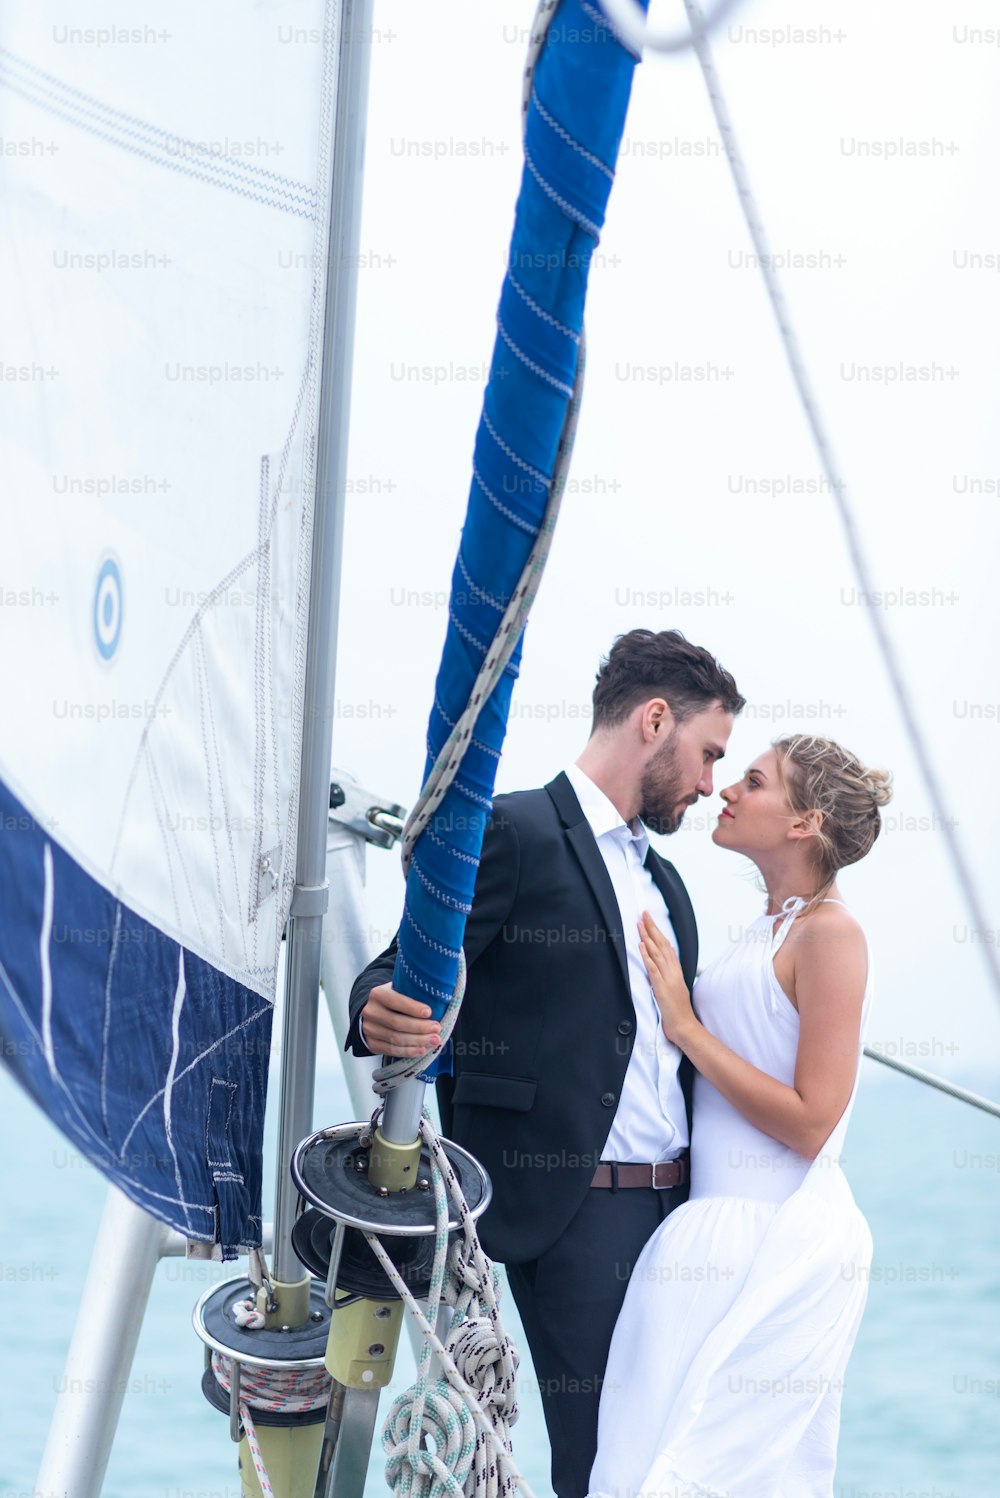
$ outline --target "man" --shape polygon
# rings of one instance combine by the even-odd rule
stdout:
[[[678,631],[634,630],[616,640],[596,679],[592,734],[577,762],[542,788],[496,796],[463,943],[468,967],[466,996],[454,1032],[454,1075],[436,1082],[444,1134],[474,1153],[491,1175],[494,1196],[478,1227],[484,1250],[505,1265],[537,1373],[552,1453],[552,1485],[559,1498],[583,1498],[596,1448],[598,1403],[611,1336],[636,1256],[661,1220],[687,1196],[691,1066],[665,1038],[638,944],[637,920],[646,909],[674,943],[689,987],[697,969],[697,930],[690,899],[677,871],[650,848],[645,828],[667,835],[677,830],[687,807],[712,791],[712,765],[723,756],[736,713],[745,705],[731,675]],[[357,1054],[420,1055],[440,1039],[428,1007],[392,990],[396,941],[359,976],[350,998],[349,1044]]]

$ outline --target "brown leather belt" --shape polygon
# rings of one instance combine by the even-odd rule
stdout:
[[[601,1162],[596,1169],[590,1187],[619,1189],[638,1187],[666,1189],[684,1184],[689,1180],[689,1158],[685,1155],[675,1160],[650,1164]]]

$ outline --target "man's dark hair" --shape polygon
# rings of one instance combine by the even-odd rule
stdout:
[[[746,704],[733,678],[708,651],[689,642],[679,630],[655,632],[637,628],[616,638],[598,673],[593,694],[593,729],[614,727],[623,722],[638,704],[660,695],[667,701],[675,721],[681,723],[718,701],[727,712],[738,714]]]

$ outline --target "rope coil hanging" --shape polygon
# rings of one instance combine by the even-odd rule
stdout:
[[[474,1224],[459,1183],[426,1111],[421,1120],[421,1136],[430,1154],[437,1223],[434,1261],[426,1316],[375,1235],[365,1234],[370,1246],[425,1337],[416,1382],[393,1402],[383,1431],[387,1484],[403,1498],[457,1498],[460,1494],[510,1498],[518,1487],[529,1498],[535,1495],[513,1459],[510,1429],[519,1415],[516,1400],[517,1352],[505,1331],[499,1313],[499,1275],[479,1244]],[[441,1299],[454,1306],[457,1318],[444,1344],[433,1326]],[[449,1195],[458,1210],[462,1234],[449,1253],[447,1247]],[[443,1373],[432,1385],[429,1372],[435,1354]]]

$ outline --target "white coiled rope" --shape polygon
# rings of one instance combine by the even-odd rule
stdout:
[[[496,1269],[481,1248],[467,1201],[426,1110],[421,1118],[421,1136],[430,1153],[437,1233],[426,1315],[375,1235],[365,1234],[373,1252],[419,1326],[424,1339],[416,1381],[392,1405],[383,1432],[387,1485],[400,1498],[512,1498],[517,1487],[529,1498],[535,1496],[513,1459],[510,1429],[519,1415],[516,1400],[517,1352],[503,1328],[498,1309],[499,1281]],[[456,1319],[444,1345],[433,1326],[441,1299],[454,1307]],[[448,1253],[449,1195],[456,1208],[462,1235]],[[443,1375],[430,1382],[431,1355],[436,1355]]]

